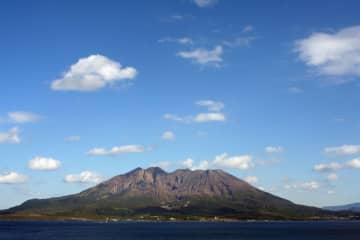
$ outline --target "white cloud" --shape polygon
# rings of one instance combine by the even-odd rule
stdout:
[[[226,119],[225,115],[222,113],[199,113],[194,117],[193,121],[199,123],[205,122],[218,121],[225,121]]]
[[[299,185],[298,184],[299,188],[307,190],[315,190],[319,189],[321,185],[319,185],[321,184],[315,181],[310,181],[312,182],[306,182]]]
[[[187,158],[187,159],[181,162],[181,166],[186,167],[184,168],[192,169],[192,168],[194,164],[194,160],[190,158]]]
[[[11,173],[0,174],[0,184],[9,184],[22,183],[27,181],[27,177],[24,175],[14,172],[9,172]]]
[[[223,154],[216,156],[214,161],[212,163],[213,165],[226,168],[232,168],[244,170],[248,169],[254,166],[253,160],[251,156],[250,155],[234,156],[228,156],[228,154],[227,153],[223,153]]]
[[[162,139],[163,139],[168,141],[175,140],[175,134],[171,131],[165,131],[162,135]]]
[[[33,170],[55,170],[61,167],[61,162],[58,160],[52,158],[40,157],[36,157],[32,159],[31,159],[28,164],[28,167]]]
[[[298,87],[289,87],[288,90],[289,92],[295,94],[299,94],[304,92],[303,89],[302,89]]]
[[[84,171],[78,174],[69,174],[65,176],[64,181],[68,183],[97,183],[101,182],[104,178],[100,175],[97,173],[89,171]]]
[[[290,190],[298,189],[303,190],[318,190],[321,186],[322,185],[318,182],[314,181],[308,181],[310,182],[306,182],[297,184],[288,184],[284,186],[285,189]]]
[[[224,107],[224,103],[211,100],[199,100],[201,101],[197,101],[195,104],[199,106],[206,107],[208,108],[208,111],[212,111],[216,112],[221,111]]]
[[[65,138],[65,141],[70,142],[77,142],[81,140],[81,137],[76,135],[71,135],[73,136],[69,136]]]
[[[7,131],[9,132],[5,132],[1,133],[0,131],[0,143],[12,143],[17,144],[21,142],[21,140],[19,134],[19,129],[15,127],[9,130]]]
[[[252,42],[256,39],[256,37],[250,36],[241,36],[243,37],[239,37],[234,40],[227,41],[223,41],[222,43],[224,46],[231,47],[246,47],[250,46]]]
[[[196,63],[202,65],[210,64],[214,64],[216,66],[224,60],[222,58],[223,50],[222,46],[218,45],[213,49],[204,49],[200,48],[190,51],[181,51],[177,53],[177,57],[178,56],[185,59],[190,59],[194,61]]]
[[[244,33],[252,32],[254,29],[255,28],[251,25],[248,25],[244,27],[242,31]]]
[[[326,192],[330,195],[332,195],[336,193],[334,190],[329,190]]]
[[[258,178],[255,176],[246,176],[244,180],[250,184],[254,184],[258,183]]]
[[[214,5],[219,2],[217,1],[219,0],[193,0],[195,4],[199,7],[203,8],[205,7],[209,7]]]
[[[195,166],[191,169],[194,170],[206,170],[210,168],[210,163],[206,160],[204,160],[200,162],[198,166]]]
[[[171,166],[171,162],[167,161],[161,161],[156,163],[155,163],[150,166],[155,167],[159,167],[166,170]]]
[[[55,80],[51,83],[51,87],[53,90],[92,91],[98,90],[107,86],[113,84],[117,81],[128,79],[133,79],[137,74],[137,70],[132,67],[127,67],[123,68],[120,63],[112,60],[104,56],[100,55],[91,55],[87,57],[79,59],[77,63],[73,64],[67,72],[65,72],[62,78]]]
[[[151,150],[151,148],[140,145],[126,145],[122,146],[115,146],[108,150],[103,148],[95,148],[88,151],[87,154],[90,155],[94,156],[99,155],[103,155],[114,156],[126,153],[138,153],[147,151]]]
[[[190,123],[194,122],[197,123],[201,123],[215,121],[224,121],[226,120],[226,116],[222,113],[200,113],[195,116],[180,116],[167,113],[169,114],[164,114],[163,118],[170,120],[176,121],[184,123]]]
[[[348,162],[347,163],[346,165],[351,168],[360,169],[360,158],[355,158],[357,159],[354,159]]]
[[[295,50],[299,55],[300,59],[305,62],[306,65],[316,68],[319,72],[319,73],[331,76],[340,76],[349,75],[360,76],[360,26],[354,26],[352,27],[345,28],[333,33],[315,32],[308,37],[295,42]]]
[[[28,112],[22,112],[18,111],[20,112],[9,112],[8,114],[8,118],[10,122],[17,123],[21,123],[34,122],[38,121],[41,117],[38,115],[34,113]]]
[[[329,172],[339,170],[343,168],[343,165],[339,163],[335,162],[330,162],[332,163],[324,164],[319,164],[315,165],[313,169],[315,170],[313,171],[322,172]]]
[[[185,116],[187,117],[180,116],[173,114],[168,113],[163,115],[164,119],[166,119],[176,121],[186,123],[190,123],[192,121],[192,117],[190,116]]]
[[[329,181],[334,181],[338,180],[338,175],[334,173],[332,173],[328,175],[327,178]]]
[[[191,38],[187,37],[182,37],[184,38],[163,38],[157,41],[160,43],[165,43],[169,42],[170,43],[177,43],[185,45],[189,44],[189,45],[193,44],[193,40]]]
[[[344,146],[332,147],[328,147],[323,150],[326,154],[337,155],[341,156],[342,155],[351,155],[360,153],[360,145],[342,145]]]
[[[282,150],[284,150],[282,146],[267,146],[265,149],[266,152],[269,153],[279,153],[284,151]]]

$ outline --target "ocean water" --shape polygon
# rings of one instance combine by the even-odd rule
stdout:
[[[198,222],[132,222],[110,223],[57,222],[29,222],[23,221],[19,222],[3,221],[0,224],[0,240],[14,240],[12,239],[27,240],[29,239],[36,240],[111,240],[123,239],[125,240],[147,239],[151,240],[174,239],[196,239],[213,240],[231,239],[250,240],[254,239],[259,240],[331,240],[360,240],[360,222],[234,222],[230,223]]]

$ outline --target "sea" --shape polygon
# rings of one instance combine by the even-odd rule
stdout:
[[[270,222],[125,222],[107,223],[85,222],[62,222],[30,221],[0,221],[0,240],[73,240],[129,240],[146,239],[151,240],[174,239],[178,240],[183,239],[219,240],[228,239],[251,240],[356,240],[360,240],[360,222]]]

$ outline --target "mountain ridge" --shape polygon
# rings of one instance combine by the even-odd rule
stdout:
[[[252,186],[248,183],[222,170],[199,170],[179,169],[169,173],[158,167],[152,167],[145,169],[137,168],[127,173],[116,176],[83,191],[79,193],[60,197],[45,199],[31,199],[18,206],[0,212],[0,217],[26,217],[37,216],[47,218],[75,218],[99,219],[110,217],[114,219],[168,219],[172,218],[188,220],[209,219],[218,218],[243,220],[250,219],[271,220],[328,219],[335,218],[343,214],[329,212],[318,208],[299,205],[287,200],[263,191]]]

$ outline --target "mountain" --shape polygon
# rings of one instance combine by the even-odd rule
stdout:
[[[126,174],[119,175],[77,194],[47,199],[35,199],[29,200],[18,206],[0,212],[0,218],[43,218],[47,219],[54,218],[71,218],[102,219],[106,218],[117,219],[158,219],[163,220],[176,218],[189,220],[208,219],[299,219],[332,218],[337,214],[314,207],[302,206],[260,190],[241,180],[221,170],[179,170],[169,173],[157,167],[146,169],[138,168]]]
[[[331,206],[325,207],[322,209],[333,211],[348,211],[360,213],[360,203],[355,203],[351,204],[335,206]]]

